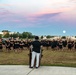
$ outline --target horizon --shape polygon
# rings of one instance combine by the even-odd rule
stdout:
[[[44,37],[48,36],[52,36],[56,37],[54,36],[59,37],[63,37],[61,36],[70,37],[75,37],[76,35],[70,35],[72,36],[68,35],[49,35],[50,34],[44,35],[40,35],[34,34],[31,32],[29,32],[33,34],[31,35],[40,36],[44,36]],[[7,31],[13,33],[18,33],[18,32],[18,31],[12,31],[6,30],[2,30],[1,32],[0,30],[0,35],[3,31]],[[28,31],[23,31],[23,32],[19,32],[20,33],[23,34],[21,33],[26,32]],[[64,31],[62,32],[65,34]]]
[[[39,1],[33,0],[14,0],[16,1],[12,0],[0,0],[0,31],[4,30],[8,30],[13,32],[17,31],[15,32],[19,32],[21,33],[25,31],[26,32],[30,32],[35,35],[50,35],[65,36],[76,36],[76,20],[75,22],[76,18],[76,0],[65,0],[67,1],[61,0],[37,0]]]

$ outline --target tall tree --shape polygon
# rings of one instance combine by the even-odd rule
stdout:
[[[2,34],[0,34],[0,38],[2,38]]]
[[[10,36],[9,32],[8,32],[2,37],[7,38],[11,37]]]

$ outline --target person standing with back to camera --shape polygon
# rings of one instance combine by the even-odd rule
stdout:
[[[36,59],[36,65],[35,65],[37,69],[39,67],[39,63],[40,59],[39,61],[40,57],[41,47],[41,42],[39,42],[39,37],[37,36],[35,36],[35,41],[32,42],[31,47],[32,45],[31,51],[32,49],[32,56],[31,63],[31,67],[29,68],[33,68],[34,67],[35,57]]]

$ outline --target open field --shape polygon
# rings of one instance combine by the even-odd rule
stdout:
[[[71,51],[67,50],[62,51],[60,50],[51,50],[53,49],[46,50],[44,47],[43,51],[42,55],[43,53],[43,56],[41,60],[41,65],[54,66],[65,66],[76,67],[76,51],[74,50]],[[27,49],[23,50],[24,51],[20,53],[16,53],[12,50],[11,49],[10,53],[6,52],[5,50],[2,52],[0,52],[0,65],[28,65],[29,61],[29,55],[28,57],[29,51],[30,50],[25,50]]]

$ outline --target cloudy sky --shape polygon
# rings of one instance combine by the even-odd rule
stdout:
[[[0,31],[5,30],[20,32],[27,31],[32,33],[36,35],[70,35],[68,36],[76,35],[76,0],[0,0]],[[66,33],[63,33],[63,31],[66,31]]]

